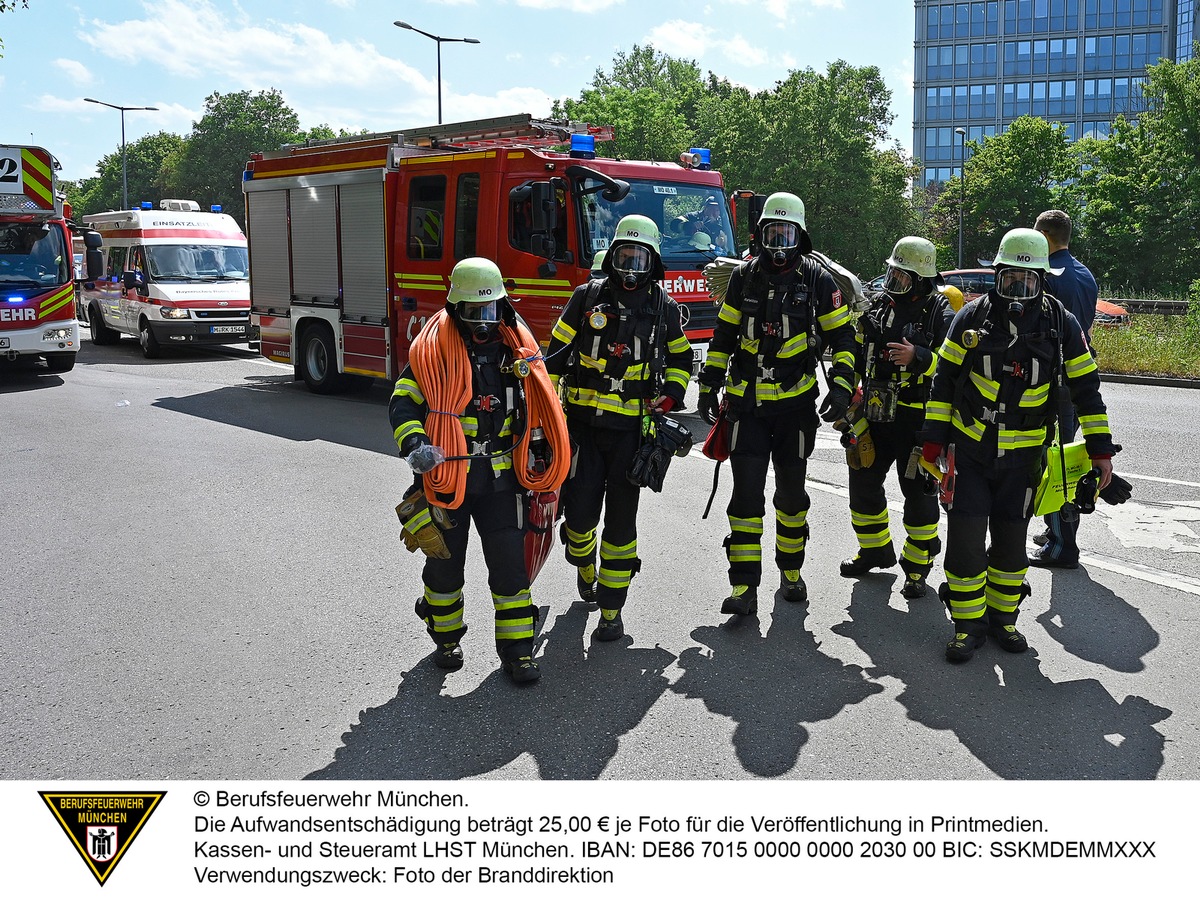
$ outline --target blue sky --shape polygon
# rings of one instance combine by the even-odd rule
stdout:
[[[767,88],[794,68],[824,69],[834,58],[879,67],[893,94],[893,136],[911,151],[913,5],[899,0],[526,0],[289,0],[153,0],[106,0],[85,4],[53,0],[30,0],[30,8],[0,15],[4,51],[0,64],[0,143],[43,145],[61,160],[65,179],[94,176],[96,161],[120,148],[120,113],[85,101],[85,96],[122,106],[156,106],[158,111],[125,113],[126,142],[163,130],[186,136],[210,93],[277,88],[305,128],[324,123],[336,129],[399,130],[437,122],[436,42],[392,25],[398,19],[442,37],[475,37],[481,44],[442,44],[443,119],[448,122],[524,112],[547,116],[553,98],[577,96],[598,67],[609,69],[615,52],[648,43],[673,56],[695,59],[702,68],[754,89]]]

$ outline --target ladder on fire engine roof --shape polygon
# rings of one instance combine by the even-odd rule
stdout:
[[[295,149],[305,149],[354,142],[373,142],[385,140],[426,149],[476,149],[490,147],[548,147],[570,143],[572,134],[591,134],[599,141],[612,141],[614,136],[612,126],[593,126],[580,122],[535,119],[529,113],[509,116],[423,127],[401,131],[358,135],[334,139],[307,142],[301,145],[291,145]]]

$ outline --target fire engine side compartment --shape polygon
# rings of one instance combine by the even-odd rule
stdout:
[[[371,165],[342,171],[306,171],[299,159],[294,174],[245,181],[248,239],[250,243],[252,317],[260,325],[263,356],[294,365],[300,375],[302,346],[309,329],[322,329],[336,349],[336,371],[382,378],[392,377],[388,328],[388,270],[383,168]]]

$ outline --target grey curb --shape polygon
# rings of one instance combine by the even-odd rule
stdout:
[[[1163,377],[1157,376],[1129,375],[1101,372],[1102,382],[1120,383],[1170,387],[1200,389],[1200,379]]]

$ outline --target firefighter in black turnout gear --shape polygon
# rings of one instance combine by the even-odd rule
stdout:
[[[944,652],[950,662],[965,662],[991,636],[1005,651],[1017,653],[1027,650],[1027,640],[1015,627],[1022,599],[1028,595],[1026,541],[1028,525],[1043,470],[1043,448],[1051,428],[1065,416],[1060,404],[1073,403],[1101,490],[1112,480],[1112,456],[1120,449],[1112,440],[1097,367],[1076,318],[1044,290],[1044,275],[1051,272],[1047,239],[1034,229],[1017,228],[1005,234],[995,258],[996,286],[986,295],[965,305],[956,315],[942,347],[926,411],[925,460],[950,467],[948,445],[954,443],[954,494],[948,505],[945,577],[940,593],[950,612],[955,631]]]
[[[675,422],[663,423],[664,413],[681,409],[691,369],[691,347],[683,332],[679,307],[658,283],[665,275],[660,253],[660,234],[653,220],[634,214],[620,219],[601,266],[605,277],[577,287],[552,332],[546,367],[563,396],[571,438],[579,448],[573,474],[562,487],[566,519],[562,528],[567,560],[578,569],[577,584],[580,599],[598,604],[601,616],[592,637],[605,642],[624,636],[623,610],[632,578],[641,569],[637,549],[637,515],[641,483],[661,490],[661,482],[629,476],[641,451],[643,464],[660,427],[665,433]],[[603,510],[604,526],[598,541],[597,530]],[[660,450],[658,478],[665,467]]]
[[[805,487],[807,460],[813,449],[818,424],[816,371],[824,343],[831,349],[833,364],[828,377],[829,391],[819,413],[827,422],[843,417],[851,399],[855,340],[849,309],[831,275],[811,256],[802,200],[790,193],[775,193],[768,197],[756,230],[759,253],[732,272],[700,379],[700,412],[707,421],[715,422],[722,401],[730,428],[730,459],[734,483],[727,511],[731,531],[725,542],[731,592],[720,607],[724,614],[750,615],[757,611],[757,590],[762,578],[762,543],[768,463],[775,465],[775,560],[782,575],[778,596],[789,602],[806,602],[808,593],[801,574],[809,528],[806,520],[811,501]],[[724,401],[717,397],[724,387]]]
[[[842,577],[855,578],[875,568],[889,568],[897,562],[890,529],[884,484],[889,468],[895,465],[904,501],[903,523],[906,535],[899,564],[906,577],[901,593],[910,600],[926,594],[926,579],[941,545],[937,535],[939,510],[936,487],[912,453],[921,453],[926,400],[941,345],[954,314],[938,288],[943,281],[936,268],[936,250],[932,242],[912,235],[899,239],[890,255],[884,288],[857,322],[859,349],[856,368],[863,395],[848,427],[855,440],[847,449],[851,520],[859,548],[855,557],[840,563]]]
[[[527,409],[521,381],[513,370],[513,349],[502,338],[498,327],[503,320],[512,327],[517,320],[507,298],[501,274],[493,261],[474,257],[460,261],[453,270],[445,312],[432,319],[414,343],[409,364],[399,376],[388,414],[400,452],[417,475],[415,486],[397,509],[404,524],[406,539],[418,542],[427,555],[422,575],[425,590],[415,609],[437,646],[433,660],[441,668],[455,670],[464,664],[460,643],[465,634],[463,591],[470,522],[474,522],[481,542],[495,613],[495,645],[504,670],[517,684],[537,681],[541,672],[533,659],[536,611],[532,603],[524,552],[524,493],[513,467],[513,447],[524,430]],[[458,415],[467,449],[465,484],[455,482],[462,501],[443,507],[427,502],[428,488],[439,483],[433,476],[448,471],[447,450],[430,441],[436,417],[454,415],[429,399],[440,389],[455,396],[471,394],[464,413]],[[460,345],[465,344],[467,362],[461,368],[445,366],[447,357],[463,358]]]

